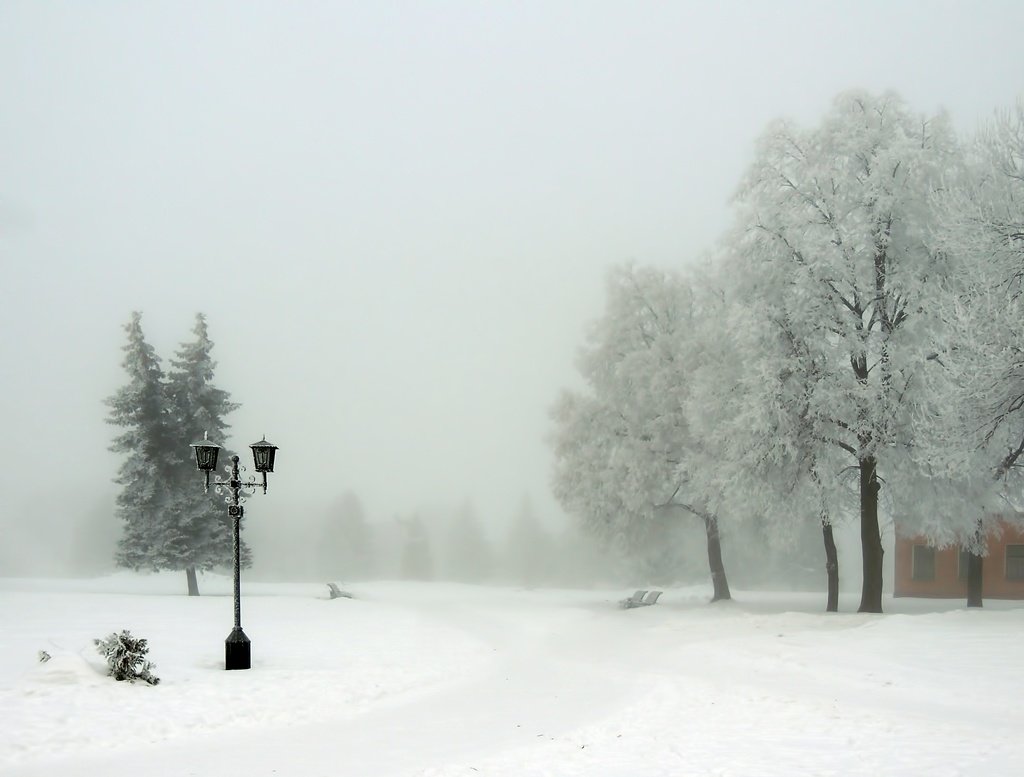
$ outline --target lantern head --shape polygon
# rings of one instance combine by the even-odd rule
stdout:
[[[204,440],[190,445],[194,450],[198,470],[207,473],[214,471],[216,467],[220,446],[213,442],[208,440],[207,434],[204,431]]]
[[[275,458],[278,447],[267,441],[266,442],[265,437],[260,441],[249,446],[252,450],[256,472],[264,473],[273,472],[274,468]]]

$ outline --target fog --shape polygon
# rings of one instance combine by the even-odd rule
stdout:
[[[440,538],[468,504],[493,546],[504,552],[525,500],[554,543],[568,525],[549,488],[548,409],[561,387],[576,385],[574,359],[589,322],[601,314],[605,270],[622,261],[679,267],[707,251],[728,223],[728,201],[766,121],[782,115],[813,122],[842,88],[896,89],[919,111],[945,107],[966,132],[1024,88],[1019,2],[557,3],[67,3],[6,1],[0,5],[0,365],[6,441],[0,448],[0,575],[100,570],[118,534],[112,511],[116,467],[103,400],[122,384],[123,324],[139,309],[147,339],[166,360],[189,335],[195,313],[206,313],[218,363],[216,380],[242,407],[230,417],[235,447],[266,437],[281,448],[268,495],[253,498],[246,518],[258,571],[330,573],[310,551],[337,501],[354,494],[391,559],[373,572],[397,571],[402,521],[421,520]]]

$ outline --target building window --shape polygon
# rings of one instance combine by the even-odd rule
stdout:
[[[958,554],[958,579],[961,581],[966,581],[968,577],[970,555],[969,551],[963,548],[960,548]]]
[[[935,549],[924,545],[914,545],[912,559],[912,579],[922,581],[931,581],[935,579]],[[1022,577],[1024,577],[1024,570],[1022,570]],[[1020,560],[1024,563],[1024,557]]]
[[[1010,544],[1006,546],[1006,578],[1010,580],[1024,580],[1024,544]]]

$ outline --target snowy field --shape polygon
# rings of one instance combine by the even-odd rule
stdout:
[[[357,598],[329,601],[324,585],[243,583],[243,624],[254,645],[252,671],[223,671],[223,640],[231,628],[230,582],[205,576],[200,599],[182,596],[183,575],[117,576],[95,580],[0,580],[0,775],[290,775],[454,777],[556,775],[651,777],[658,775],[1019,775],[1024,758],[1024,672],[1021,668],[1024,604],[989,602],[983,611],[965,611],[959,602],[886,600],[887,615],[854,615],[855,599],[843,599],[844,614],[820,614],[824,595],[736,593],[737,601],[709,606],[704,590],[667,590],[658,606],[625,611],[614,604],[629,591],[516,590],[443,584],[369,583],[348,585]],[[125,628],[148,639],[160,686],[130,685],[108,679],[91,639]],[[54,656],[47,664],[36,661],[39,649]]]

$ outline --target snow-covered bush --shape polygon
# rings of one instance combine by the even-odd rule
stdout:
[[[95,639],[94,642],[100,654],[104,656],[109,668],[109,675],[119,681],[126,680],[133,683],[138,679],[152,685],[159,684],[159,678],[151,673],[155,666],[145,658],[149,648],[146,639],[134,637],[127,629],[119,633],[112,633],[104,639]]]

